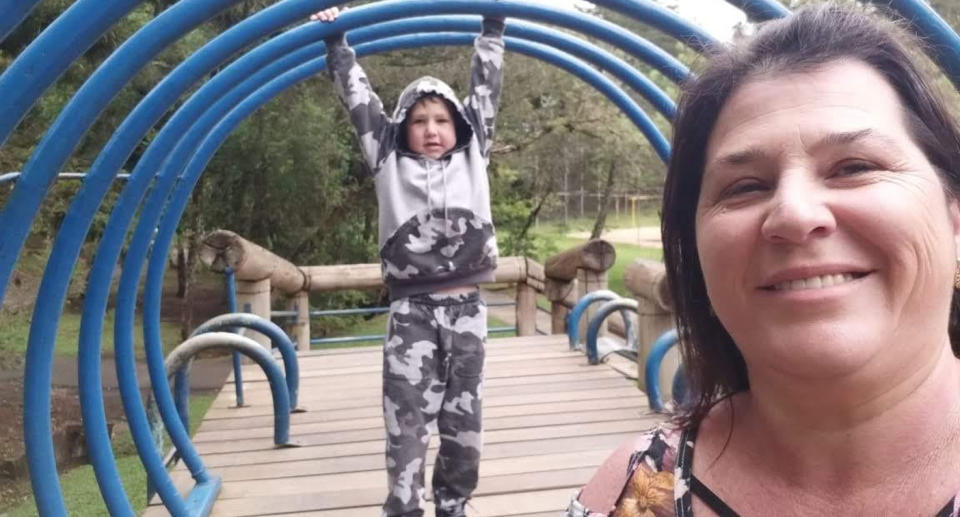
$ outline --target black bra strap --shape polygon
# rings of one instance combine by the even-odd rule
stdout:
[[[955,502],[955,498],[951,498],[951,500],[937,513],[935,517],[952,517]]]
[[[691,475],[691,487],[690,485],[691,492],[704,502],[708,507],[721,517],[739,517],[739,514],[724,502],[695,476]]]

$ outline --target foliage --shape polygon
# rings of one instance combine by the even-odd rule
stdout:
[[[208,164],[178,229],[177,250],[195,250],[200,236],[215,228],[229,228],[300,265],[375,262],[377,222],[373,184],[365,173],[351,129],[326,77],[299,83],[269,102],[237,127]],[[665,167],[633,124],[606,98],[575,77],[544,62],[508,52],[504,90],[490,169],[493,212],[503,254],[543,254],[556,246],[529,230],[533,224],[566,214],[576,199],[585,199],[591,213],[596,206],[608,170],[614,169],[612,193],[658,197]],[[105,109],[61,170],[87,171],[117,127],[162,78],[213,37],[274,2],[267,0],[242,0],[195,29],[149,61]],[[153,0],[140,4],[83,54],[41,98],[0,151],[0,172],[22,170],[47,129],[70,98],[110,53],[141,27],[174,4],[175,0]],[[403,87],[417,77],[428,73],[446,80],[462,94],[467,88],[470,48],[425,48],[362,58],[363,64],[389,112]],[[43,1],[17,30],[0,44],[0,69],[8,65],[49,23],[72,3],[68,0]],[[37,248],[48,247],[80,184],[65,182],[55,184],[36,220],[30,242]],[[693,50],[641,22],[600,6],[588,13],[628,28],[688,64],[701,61]],[[680,87],[644,63],[602,42],[592,41],[633,64],[671,97],[676,97]],[[92,225],[82,257],[89,259],[122,184],[116,183]],[[317,304],[374,304],[377,293],[318,296]],[[951,0],[931,0],[931,4],[956,28],[960,25],[960,5]],[[635,92],[627,92],[647,112],[664,135],[670,137],[670,123]],[[130,172],[155,135],[155,128],[139,143],[120,172]],[[951,105],[959,105],[954,87],[938,72],[938,81],[951,98]],[[0,207],[10,195],[10,187],[0,187]],[[180,283],[192,281],[193,261]]]
[[[100,516],[108,514],[91,465],[85,465],[69,470],[61,475],[60,480],[64,503],[71,516]],[[115,436],[113,446],[117,468],[125,491],[135,512],[140,515],[146,507],[146,473],[135,450],[131,435],[127,429]],[[190,432],[191,436],[195,433],[205,414],[214,401],[214,395],[192,395],[189,402],[189,410],[191,427]],[[4,515],[11,517],[24,517],[38,515],[34,500],[30,497]]]

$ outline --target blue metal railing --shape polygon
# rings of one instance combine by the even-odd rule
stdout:
[[[179,494],[153,444],[138,386],[132,336],[141,268],[149,260],[143,306],[144,338],[151,383],[165,426],[179,449],[190,453],[189,439],[164,371],[159,331],[160,296],[166,251],[188,198],[207,161],[240,121],[286,88],[322,70],[322,38],[333,32],[348,31],[360,54],[438,44],[470,44],[469,34],[410,34],[416,32],[460,31],[467,23],[458,16],[496,14],[508,17],[507,47],[559,66],[584,80],[609,97],[645,135],[663,159],[670,152],[664,138],[632,98],[596,69],[608,71],[670,119],[672,102],[639,71],[586,42],[515,20],[523,19],[549,23],[594,37],[646,62],[675,83],[688,76],[687,68],[658,48],[618,26],[583,14],[514,0],[390,0],[352,9],[333,24],[303,24],[257,44],[320,9],[343,3],[335,0],[286,0],[267,7],[232,27],[186,59],[146,96],[116,130],[91,167],[64,218],[50,254],[38,294],[30,330],[24,377],[24,431],[30,475],[39,514],[59,517],[68,514],[60,490],[50,426],[50,402],[54,341],[70,278],[94,216],[122,166],[160,120],[168,116],[142,156],[113,209],[88,279],[78,346],[79,389],[89,456],[110,515],[135,515],[118,475],[106,425],[100,366],[103,322],[114,274],[131,222],[140,217],[123,262],[122,284],[117,296],[116,365],[124,407],[139,455],[167,510],[175,516],[207,514],[219,486],[217,478],[201,472],[194,488],[185,498]],[[1,182],[14,186],[0,213],[0,300],[4,294],[32,223],[60,169],[114,96],[162,50],[239,0],[184,0],[174,3],[127,40],[90,76],[57,116],[16,178],[5,174]],[[141,2],[137,0],[76,0],[0,74],[0,145],[4,144],[29,109],[70,65]],[[960,38],[921,0],[873,0],[889,6],[932,43],[936,62],[960,88]],[[700,51],[711,43],[709,35],[649,0],[593,0],[596,4],[641,20]],[[0,39],[12,33],[39,0],[0,0]],[[759,20],[789,12],[773,0],[728,0]],[[187,100],[180,97],[203,79],[210,79]],[[188,453],[184,461],[201,464]],[[142,204],[150,186],[155,189]]]

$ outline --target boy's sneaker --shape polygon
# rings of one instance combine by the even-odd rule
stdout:
[[[465,508],[466,502],[466,498],[458,498],[456,499],[449,499],[436,501],[435,512],[436,517],[466,517]]]

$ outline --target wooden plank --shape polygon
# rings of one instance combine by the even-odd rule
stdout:
[[[503,338],[495,338],[488,341],[486,348],[490,355],[498,355],[501,350],[509,353],[522,353],[526,350],[553,345],[555,351],[564,349],[562,345],[567,343],[567,336],[560,334]],[[381,356],[381,346],[365,346],[341,349],[297,352],[302,364],[306,364],[316,360],[326,360],[324,364],[341,364],[353,356],[360,361],[368,361]],[[254,375],[259,374],[263,371],[256,365],[247,363],[243,367],[243,373]],[[232,373],[228,378],[228,382],[232,382]]]
[[[553,354],[550,358],[537,354],[521,355],[501,358],[502,360],[492,358],[487,360],[488,370],[501,370],[505,371],[520,370],[530,370],[531,365],[524,361],[536,361],[534,371],[543,367],[563,365],[577,365],[587,368],[597,368],[587,364],[585,356],[578,352],[561,351]],[[374,374],[382,370],[382,363],[378,360],[375,364],[326,368],[306,369],[301,365],[301,379],[311,377],[329,377],[341,375],[346,376]],[[266,382],[266,378],[259,366],[244,371],[243,376],[245,383],[252,382]]]
[[[246,497],[231,499],[218,499],[211,515],[227,515],[235,517],[303,511],[330,509],[355,506],[373,506],[382,500],[385,492],[360,489],[351,489],[328,493],[306,492],[295,492],[279,495],[262,495],[258,497]],[[490,477],[481,479],[476,491],[476,496],[506,494],[519,492],[564,489],[571,492],[586,482],[596,468],[589,467],[576,469],[565,469],[533,474],[528,473]],[[562,508],[566,505],[557,500],[558,507]]]
[[[361,425],[354,421],[348,426],[341,422],[333,426],[323,423],[295,426],[291,429],[291,436],[298,440],[305,440],[311,443],[345,443],[357,441],[373,440],[383,437],[384,431],[382,419],[367,419]],[[196,444],[211,442],[227,449],[235,446],[237,451],[247,447],[257,448],[262,444],[264,439],[271,439],[273,435],[273,427],[263,427],[250,429],[204,433],[199,433],[192,441]],[[572,420],[570,414],[556,413],[545,415],[527,415],[498,418],[484,418],[483,427],[485,431],[543,426],[568,423]],[[580,422],[602,422],[638,418],[642,413],[636,409],[603,410],[587,411],[577,414],[576,420]],[[215,450],[208,447],[207,453]]]
[[[556,382],[548,384],[533,384],[509,386],[483,386],[484,397],[488,399],[498,397],[502,394],[520,395],[525,394],[557,391],[590,390],[628,386],[636,390],[636,384],[621,377],[608,377],[604,378],[584,381],[575,384],[567,382]],[[299,404],[310,408],[329,403],[343,402],[343,389],[331,390],[299,390]],[[382,404],[382,389],[379,387],[351,388],[351,400],[361,403],[368,402],[375,404]],[[261,390],[244,394],[245,403],[252,405],[272,405],[272,392]],[[224,404],[226,400],[218,400],[217,404]],[[221,405],[218,407],[230,407]]]
[[[383,451],[383,438],[378,429],[373,432],[357,431],[358,439],[345,441],[329,441],[324,434],[297,435],[292,434],[291,439],[302,446],[294,449],[276,449],[271,439],[245,440],[226,442],[207,442],[194,444],[199,453],[209,457],[218,454],[235,454],[262,451],[281,453],[289,450],[303,452],[316,449],[323,449],[327,455],[368,453],[372,451]],[[628,418],[610,421],[590,422],[580,422],[576,419],[573,423],[557,424],[547,426],[498,429],[483,432],[485,442],[532,440],[538,437],[542,438],[575,435],[583,430],[583,434],[609,429],[615,431],[632,429],[643,430],[645,427],[638,427],[639,418]]]
[[[292,477],[368,471],[384,473],[384,456],[382,452],[373,454],[319,459],[294,460],[282,463],[270,463],[230,466],[219,466],[212,470],[214,474],[222,477],[224,481],[291,478]],[[502,444],[485,444],[483,454],[482,473],[487,473],[487,462],[503,459],[518,461],[530,456],[532,450],[539,454],[574,453],[595,450],[601,450],[608,453],[627,440],[634,437],[636,433],[626,432],[624,433],[598,434],[586,440],[579,436],[541,440],[535,442],[513,442]],[[175,479],[192,479],[189,473],[181,463],[172,474]],[[428,454],[427,465],[432,465],[435,459],[435,454]]]
[[[562,381],[573,384],[583,381],[604,378],[624,378],[621,374],[608,368],[579,368],[570,373],[549,373],[536,375],[485,377],[484,385],[487,387],[510,386],[525,384],[538,384]],[[379,388],[382,384],[382,378],[378,376],[356,376],[347,378],[329,379],[321,377],[312,377],[301,379],[299,386],[300,391],[330,389],[339,389],[337,390],[371,387]],[[253,382],[244,384],[244,393],[260,391],[270,392],[269,382]]]
[[[295,448],[273,449],[270,443],[265,443],[262,450],[207,454],[198,446],[199,452],[204,455],[205,464],[211,468],[219,466],[246,465],[260,463],[275,463],[299,460],[345,457],[366,454],[382,454],[384,448],[382,440],[332,445],[311,445]],[[525,448],[535,447],[539,441],[553,438],[580,437],[587,441],[592,440],[594,435],[608,433],[641,432],[652,427],[652,421],[638,418],[634,420],[627,421],[580,424],[576,423],[552,427],[494,431],[484,435],[485,449],[490,445],[499,443],[522,442]],[[431,440],[431,449],[438,445],[437,440]]]
[[[635,387],[626,386],[622,388],[591,390],[573,391],[510,396],[505,396],[484,400],[484,408],[496,407],[508,405],[517,405],[569,401],[598,400],[610,397],[636,397],[638,404],[645,404],[645,400]],[[223,408],[212,408],[209,412],[215,412],[219,416],[227,416],[226,412],[230,412],[233,417],[264,415],[273,415],[272,405],[263,405],[231,409]],[[309,411],[324,411],[345,409],[361,407],[360,401],[347,401],[334,402],[332,401],[315,404],[309,407]],[[370,407],[379,407],[381,403],[377,401],[365,404]]]
[[[321,493],[326,492],[336,492],[353,489],[363,489],[382,494],[386,492],[385,474],[380,469],[349,473],[338,473],[277,479],[265,479],[244,481],[236,480],[224,485],[219,499],[224,499],[292,494],[303,492]],[[516,475],[550,472],[584,468],[597,468],[610,454],[605,450],[590,450],[586,451],[493,460],[487,459],[483,462],[479,486],[491,490],[500,482],[497,478],[504,476],[515,476],[509,479],[517,481]],[[427,491],[431,493],[432,466],[426,469],[424,478],[428,480]],[[495,491],[507,491],[504,486]]]
[[[484,407],[484,418],[532,414],[541,414],[562,413],[569,414],[592,409],[636,408],[645,414],[649,413],[644,399],[639,400],[628,397],[592,400],[516,406]],[[293,425],[308,424],[323,422],[336,423],[349,426],[351,421],[374,419],[382,424],[382,410],[378,407],[365,407],[323,412],[313,411],[291,415]],[[274,421],[272,414],[266,416],[212,419],[204,420],[198,434],[215,431],[267,427],[272,428]]]
[[[273,419],[269,386],[255,365],[245,378],[245,397],[250,407],[230,409],[234,396],[232,384],[224,386],[193,440],[207,467],[225,481],[212,515],[376,515],[386,491],[384,444],[380,389],[382,357],[379,347],[308,352],[301,357],[300,399],[310,412],[291,414],[291,437],[305,446],[275,450],[272,445]],[[565,335],[490,340],[484,394],[485,443],[479,485],[468,511],[469,517],[507,515],[534,517],[558,513],[617,445],[663,420],[661,415],[649,414],[645,397],[633,382],[606,366],[586,366],[583,354],[568,351]],[[177,488],[185,492],[192,488],[193,480],[182,464],[171,472]],[[430,441],[426,466],[428,481],[439,441],[435,435]],[[166,515],[162,507],[151,506],[144,515]]]
[[[496,365],[491,368],[487,368],[485,372],[485,380],[491,380],[502,378],[512,378],[520,376],[562,374],[574,374],[583,372],[608,370],[600,365],[593,366],[586,364],[585,360],[553,361],[542,363],[524,363],[516,365]],[[379,368],[367,368],[366,370],[352,371],[341,373],[319,370],[301,372],[300,385],[306,385],[316,379],[322,382],[337,385],[349,386],[353,382],[364,379],[360,382],[369,382],[375,378],[377,383],[381,377]],[[257,379],[251,380],[244,377],[244,385],[245,389],[252,386],[268,386],[266,379]],[[232,382],[226,384],[224,390],[232,396],[234,390]]]

